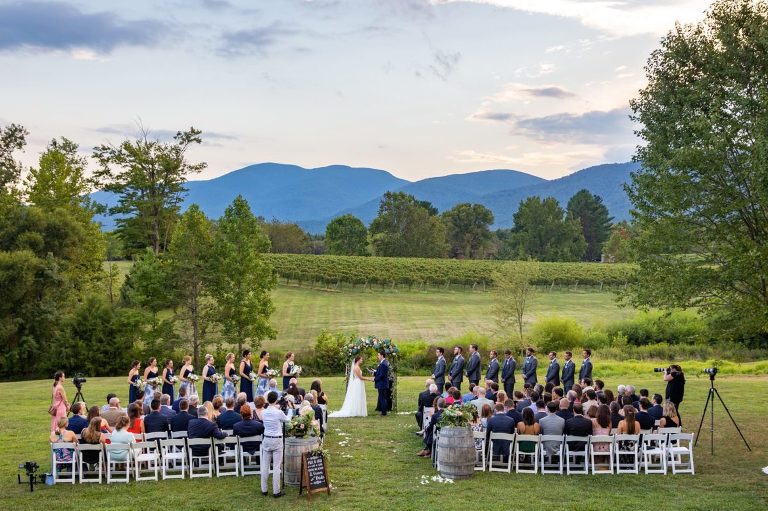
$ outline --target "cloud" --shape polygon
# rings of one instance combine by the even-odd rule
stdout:
[[[633,136],[632,123],[629,118],[629,110],[624,107],[607,111],[590,111],[579,114],[561,113],[540,117],[521,118],[513,121],[513,131],[538,140],[556,140],[573,142],[592,143],[601,140],[613,140],[617,138],[625,139],[629,135]]]
[[[219,53],[226,56],[241,56],[255,53],[265,55],[267,49],[273,46],[282,38],[296,34],[298,31],[294,29],[285,27],[280,22],[275,22],[270,25],[235,31],[225,32],[222,37],[224,45],[219,48]]]
[[[165,142],[173,140],[173,137],[177,134],[178,130],[162,129],[151,129],[142,127],[140,123],[138,125],[122,124],[114,124],[100,127],[92,130],[96,132],[108,135],[118,135],[124,138],[135,138],[142,135],[142,130],[146,130],[147,138],[154,139]],[[214,141],[231,141],[238,140],[238,137],[229,134],[218,132],[203,131],[202,136],[204,143]]]
[[[438,50],[433,53],[433,63],[429,66],[431,71],[439,78],[444,81],[446,81],[449,75],[453,73],[457,67],[460,61],[462,56],[460,52],[451,53]]]
[[[61,3],[31,1],[33,2],[16,2],[0,5],[0,50],[32,49],[43,50],[87,50],[94,53],[106,54],[121,46],[154,46],[170,29],[162,23],[154,20],[124,20],[112,12],[85,13],[73,6]]]
[[[506,83],[501,91],[489,97],[485,98],[484,103],[486,105],[493,103],[503,103],[528,100],[532,98],[537,99],[566,99],[578,97],[576,94],[561,86],[553,84],[548,84],[537,86],[531,86],[524,83]]]
[[[662,35],[673,28],[676,21],[687,23],[701,19],[705,10],[709,8],[712,0],[649,0],[638,2],[611,0],[429,0],[430,4],[437,5],[456,3],[469,3],[482,4],[525,12],[577,19],[583,25],[620,37],[645,34]]]

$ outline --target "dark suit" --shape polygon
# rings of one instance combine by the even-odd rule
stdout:
[[[89,421],[85,418],[79,415],[73,415],[69,420],[67,429],[68,429],[76,434],[81,434],[82,430],[88,427]]]
[[[522,412],[525,408],[530,407],[532,403],[531,400],[526,398],[517,402],[516,406],[516,410],[522,414]]]
[[[382,416],[386,416],[390,405],[389,396],[390,392],[389,371],[389,365],[386,359],[382,359],[374,374],[374,385],[378,392],[378,397],[376,411],[380,411]]]
[[[232,410],[227,410],[219,415],[216,422],[221,429],[232,429],[234,425],[242,420],[241,414],[235,412]]]
[[[580,368],[579,373],[579,380],[580,382],[587,378],[592,379],[592,366],[591,359],[587,357],[583,362]]]
[[[191,407],[188,409],[188,413],[194,418],[197,418],[198,416],[198,407]]]
[[[494,358],[490,360],[486,373],[485,379],[490,380],[498,384],[499,368],[500,370],[498,359]]]
[[[518,423],[523,421],[522,414],[516,410],[510,410],[506,412],[507,416],[514,420],[515,425]]]
[[[187,397],[182,398],[180,397],[172,402],[171,408],[177,413],[179,413],[180,409],[180,407],[179,406],[182,399],[187,399]]]
[[[203,438],[211,438],[222,439],[228,435],[219,429],[215,423],[204,418],[196,418],[189,421],[188,430],[188,439]],[[192,455],[199,456],[205,455],[208,450],[206,446],[192,446]]]
[[[550,362],[550,363],[547,369],[545,380],[546,384],[551,382],[556,387],[560,385],[560,366],[556,358]]]
[[[264,427],[262,422],[251,419],[246,420],[242,420],[236,423],[233,428],[233,435],[240,437],[246,437],[263,435],[264,431]],[[260,442],[246,442],[241,444],[244,450],[252,454],[259,450],[260,446]]]
[[[442,393],[445,388],[445,381],[446,363],[445,358],[441,356],[436,361],[432,376],[438,388],[438,392]]]
[[[591,420],[579,415],[575,415],[572,419],[566,420],[564,432],[565,435],[586,437],[592,435],[593,425]],[[570,449],[575,450],[583,450],[585,446],[585,442],[570,442],[569,445]]]
[[[646,412],[641,411],[636,414],[636,419],[639,424],[641,429],[653,429],[655,425],[655,419],[650,415]]]
[[[467,377],[470,383],[477,385],[479,383],[481,371],[481,361],[480,356],[478,352],[475,352],[470,355],[466,368],[467,373]]]
[[[512,399],[514,390],[515,378],[516,362],[514,358],[510,357],[503,362],[501,373],[501,377],[503,384],[504,391],[509,399]]]
[[[560,417],[567,421],[568,420],[574,417],[574,415],[572,411],[568,410],[559,409],[555,414]]]
[[[170,407],[165,406],[161,405],[160,409],[160,413],[168,418],[169,420],[177,414],[177,411],[175,411]]]
[[[442,410],[436,410],[432,416],[428,425],[425,430],[424,437],[424,444],[426,450],[431,451],[436,427],[442,413]]]
[[[449,375],[451,380],[449,386],[455,387],[460,390],[461,384],[463,380],[465,361],[462,355],[460,354],[455,356],[450,367],[449,371]]]
[[[660,420],[663,416],[663,410],[662,406],[657,404],[649,408],[647,412],[650,416],[654,418],[654,420]]]
[[[189,421],[194,418],[193,416],[186,411],[180,411],[177,415],[172,418],[170,422],[171,430],[172,432],[187,431]]]
[[[169,431],[170,422],[169,419],[158,411],[155,411],[144,417],[145,433],[164,432]]]
[[[534,385],[537,383],[537,377],[536,373],[537,367],[537,360],[535,356],[532,355],[525,358],[523,369],[523,374],[524,382]]]
[[[502,413],[498,413],[487,420],[487,441],[490,446],[490,434],[494,432],[511,434],[515,432],[516,424],[515,420],[507,415]],[[510,441],[502,440],[494,441],[493,450],[490,454],[494,456],[502,455],[505,459],[509,456],[510,450]]]
[[[423,413],[425,407],[433,407],[434,399],[440,395],[438,394],[431,394],[428,389],[419,394],[418,399],[418,409],[416,413],[416,418],[417,424],[420,430],[422,428],[423,420]]]
[[[570,360],[565,361],[563,366],[562,373],[562,381],[564,388],[566,392],[572,388],[574,383],[575,368],[575,364],[572,359],[568,359]]]

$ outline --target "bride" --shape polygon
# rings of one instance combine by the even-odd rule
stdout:
[[[359,355],[355,357],[350,375],[345,398],[341,410],[331,413],[328,417],[367,417],[367,412],[366,391],[364,381],[372,381],[372,379],[363,377],[361,367],[362,357]]]

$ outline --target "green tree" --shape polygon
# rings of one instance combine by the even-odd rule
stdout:
[[[403,192],[386,192],[380,204],[378,214],[371,224],[369,230],[374,253],[379,256],[400,257],[444,257],[447,253],[446,232],[445,226],[435,214],[412,196]]]
[[[91,218],[91,204],[88,196],[93,190],[94,181],[86,177],[87,159],[78,154],[78,145],[69,139],[63,137],[59,140],[52,140],[40,157],[38,168],[30,168],[26,181],[26,195],[28,202],[45,209],[66,208],[83,214],[88,222]]]
[[[0,196],[16,193],[23,166],[14,156],[14,152],[23,150],[26,144],[26,137],[29,133],[23,126],[16,124],[10,124],[0,129]]]
[[[491,311],[495,319],[498,331],[503,338],[512,338],[512,332],[517,333],[519,342],[517,348],[524,348],[523,330],[526,323],[526,314],[529,309],[530,303],[537,293],[537,288],[532,284],[539,275],[539,267],[537,263],[530,261],[522,264],[506,263],[503,267],[492,274],[495,285],[493,290],[494,299]]]
[[[368,231],[362,221],[353,215],[347,214],[331,220],[326,227],[325,244],[327,252],[332,255],[338,255],[361,256],[368,255],[367,242]]]
[[[272,267],[262,254],[269,252],[270,241],[262,231],[247,202],[242,196],[238,196],[226,210],[216,227],[211,257],[210,292],[216,304],[212,312],[212,320],[220,325],[224,340],[238,347],[238,352],[242,352],[244,342],[249,344],[252,350],[258,350],[263,339],[275,337],[276,333],[269,321],[274,308],[270,293],[276,287],[277,279]]]
[[[565,213],[555,198],[549,197],[542,200],[537,195],[521,201],[518,211],[514,215],[514,226],[508,242],[511,246],[510,253],[516,253],[518,259],[532,258],[541,261],[579,261],[585,253],[586,245],[579,222],[575,219],[566,218]]]
[[[443,213],[442,217],[447,229],[447,238],[450,245],[452,255],[456,257],[460,256],[475,259],[484,257],[492,238],[490,226],[494,221],[494,215],[489,209],[480,204],[462,203]]]
[[[627,188],[639,234],[632,244],[638,252],[639,272],[627,298],[631,304],[669,309],[696,307],[705,314],[727,319],[726,323],[764,334],[768,329],[768,129],[768,3],[764,1],[717,0],[700,23],[676,27],[665,36],[646,64],[647,85],[630,104],[644,144],[639,147],[635,158],[643,164]]]
[[[610,235],[611,225],[613,218],[609,216],[609,211],[602,201],[601,197],[590,192],[586,189],[582,189],[571,197],[566,208],[569,218],[577,219],[581,226],[582,234],[586,242],[586,250],[583,257],[583,261],[600,261],[601,259],[603,245]]]
[[[274,253],[284,253],[305,254],[310,252],[311,248],[309,235],[299,226],[294,223],[284,223],[274,219],[270,222],[262,225],[269,238],[271,245],[271,251]]]
[[[158,140],[150,140],[148,133],[144,132],[141,137],[133,141],[126,140],[118,146],[102,145],[95,148],[93,155],[100,167],[94,174],[106,191],[119,195],[118,205],[109,209],[110,214],[119,216],[116,221],[117,229],[127,248],[133,252],[150,246],[157,254],[166,249],[186,190],[184,185],[189,175],[199,172],[206,167],[205,163],[193,164],[187,161],[186,152],[191,146],[202,142],[201,131],[191,128],[186,131],[177,133],[172,142],[165,143]]]
[[[634,229],[627,221],[622,221],[612,226],[610,236],[603,246],[603,250],[608,262],[617,263],[635,262],[636,257],[631,246],[631,238],[635,236]]]

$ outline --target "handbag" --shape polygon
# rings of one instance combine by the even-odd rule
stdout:
[[[57,407],[52,404],[50,404],[48,410],[48,414],[52,416],[56,416],[57,412]]]

